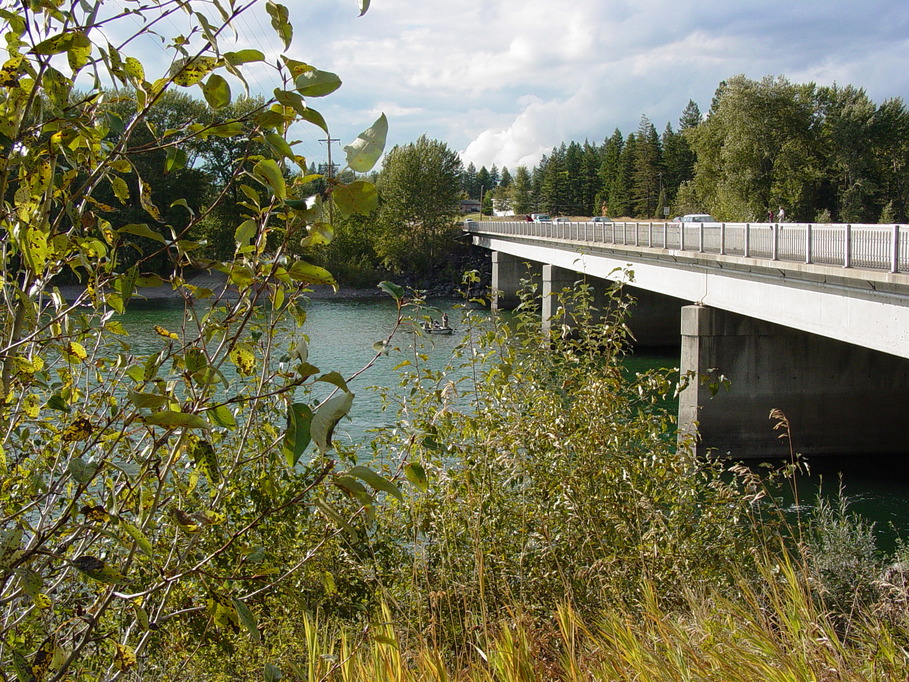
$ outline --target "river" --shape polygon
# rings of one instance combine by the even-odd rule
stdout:
[[[810,506],[820,488],[825,495],[834,495],[841,480],[852,509],[875,523],[875,530],[881,549],[892,550],[898,537],[909,537],[909,459],[902,457],[881,458],[871,461],[866,457],[821,457],[810,461],[810,475],[802,476],[799,483],[800,502]],[[396,310],[391,298],[313,300],[309,305],[306,330],[310,338],[310,362],[324,372],[334,370],[349,378],[374,358],[373,343],[387,337],[395,324]],[[396,386],[400,377],[394,368],[404,358],[412,356],[413,333],[399,331],[388,355],[380,357],[373,367],[350,382],[350,388],[357,396],[348,419],[342,420],[335,431],[335,438],[352,444],[367,439],[369,429],[392,424],[395,414],[383,412],[375,386]],[[178,327],[183,308],[167,305],[132,307],[122,319],[136,348],[141,348],[144,337],[157,344],[153,326]],[[426,362],[435,369],[443,368],[453,349],[463,339],[457,324],[462,313],[456,300],[434,301],[435,317],[447,312],[456,331],[452,336],[432,335],[422,339]],[[631,371],[677,366],[678,355],[665,351],[631,356],[626,363]],[[792,501],[787,488],[780,492],[788,505]]]

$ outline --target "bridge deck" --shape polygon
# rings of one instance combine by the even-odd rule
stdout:
[[[599,277],[616,279],[615,268],[633,270],[633,286],[909,358],[909,229],[905,226],[710,223],[685,225],[678,223],[544,223],[482,221],[467,224],[475,244],[524,259],[549,264]]]

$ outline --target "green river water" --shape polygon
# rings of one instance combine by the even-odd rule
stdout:
[[[901,457],[875,459],[845,456],[817,458],[809,462],[811,473],[799,479],[799,499],[809,509],[819,489],[826,495],[834,495],[841,482],[852,509],[874,522],[880,546],[888,551],[892,549],[897,537],[909,538],[909,459]],[[324,372],[335,370],[348,378],[374,357],[373,343],[386,337],[394,325],[396,312],[391,299],[313,300],[309,306],[306,330],[310,338],[310,362]],[[350,383],[350,388],[357,396],[349,420],[343,420],[336,429],[335,438],[354,443],[367,438],[369,429],[393,423],[394,415],[382,411],[378,396],[371,386],[397,386],[398,378],[394,366],[413,353],[407,351],[414,341],[412,333],[400,330],[393,345],[399,348],[380,358],[373,367]],[[159,343],[152,329],[156,324],[169,328],[179,327],[183,307],[164,305],[132,307],[121,320],[131,335],[131,342],[138,350],[146,337],[152,343]],[[422,351],[427,355],[429,365],[437,369],[444,366],[452,350],[463,338],[458,324],[461,314],[456,301],[431,301],[440,313],[446,311],[456,332],[451,336],[433,335],[424,339]],[[626,367],[631,371],[677,366],[678,354],[668,351],[630,356]],[[788,487],[780,492],[786,506],[794,504]]]

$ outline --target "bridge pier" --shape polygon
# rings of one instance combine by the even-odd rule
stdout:
[[[713,308],[687,305],[682,311],[682,341],[681,370],[710,376],[714,381],[722,374],[731,382],[728,392],[721,387],[713,396],[709,386],[693,382],[680,395],[679,426],[682,433],[699,433],[698,450],[736,458],[788,456],[789,445],[768,417],[772,409],[780,409],[790,421],[793,450],[804,455],[854,454],[897,454],[906,452],[905,412],[909,399],[909,360]]]
[[[491,286],[492,294],[491,307],[492,311],[503,310],[512,310],[518,306],[519,302],[518,293],[521,287],[521,280],[528,275],[525,261],[515,256],[499,251],[492,251],[491,256],[492,269],[491,276]]]

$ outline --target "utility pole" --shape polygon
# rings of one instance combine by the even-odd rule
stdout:
[[[319,141],[327,144],[328,156],[328,176],[326,184],[325,194],[322,196],[329,197],[332,189],[333,163],[331,153],[331,146],[332,142],[338,142],[339,138],[331,138],[329,133],[326,133],[326,139],[319,139]],[[333,209],[333,201],[329,200],[328,202],[329,222],[333,224],[334,222]]]
[[[341,140],[338,138],[331,138],[329,134],[325,139],[319,139],[318,141],[322,142],[327,144],[328,158],[328,183],[330,184],[332,179],[333,171],[333,166],[331,150],[331,146],[332,142],[338,142]]]

